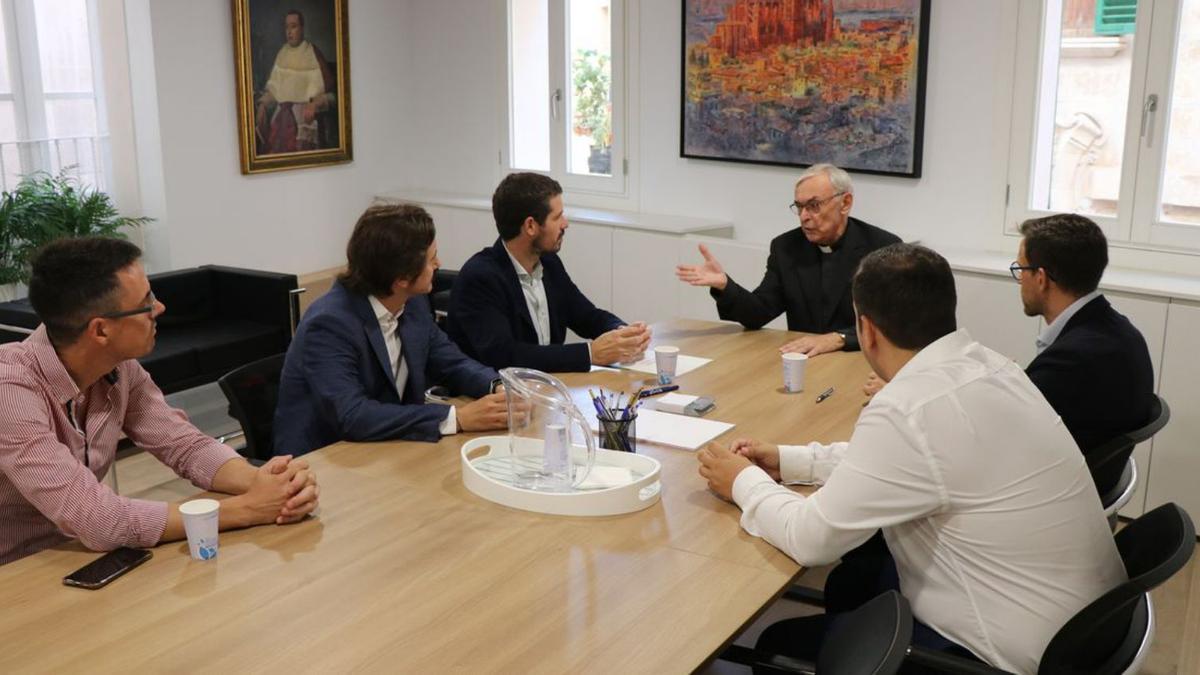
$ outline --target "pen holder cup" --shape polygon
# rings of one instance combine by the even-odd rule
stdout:
[[[636,444],[635,425],[637,416],[636,414],[626,419],[612,419],[598,418],[599,439],[601,448],[626,452],[636,452]]]

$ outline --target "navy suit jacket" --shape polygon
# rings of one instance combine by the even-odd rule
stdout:
[[[416,440],[434,442],[441,438],[439,427],[449,413],[447,405],[424,403],[424,391],[433,384],[447,385],[453,393],[477,397],[486,395],[498,373],[465,356],[434,323],[427,296],[410,298],[398,323],[403,353],[409,372],[404,392],[397,391],[380,325],[367,298],[337,283],[308,309],[287,352],[281,379],[274,425],[274,453],[300,455],[338,441]]]
[[[1141,427],[1148,423],[1153,403],[1154,377],[1151,359],[1143,336],[1126,317],[1117,312],[1104,297],[1100,296],[1087,303],[1072,316],[1054,342],[1032,361],[1025,371],[1057,413],[1085,455],[1118,435]],[[1111,475],[1095,476],[1099,492],[1103,494],[1113,487],[1119,478],[1122,466],[1115,466]]]
[[[721,319],[736,321],[751,329],[758,329],[786,311],[788,330],[820,334],[836,331],[846,335],[846,350],[858,350],[856,324],[851,295],[851,283],[861,259],[873,251],[901,241],[898,237],[882,229],[851,217],[833,255],[822,254],[817,245],[809,242],[799,227],[772,239],[764,277],[756,289],[750,292],[730,278],[724,291],[711,290]],[[823,278],[822,265],[833,266]]]
[[[551,372],[588,371],[591,365],[588,345],[583,343],[563,344],[568,327],[582,338],[592,339],[624,324],[618,317],[594,306],[575,285],[557,254],[545,254],[540,257],[548,306],[551,345],[539,345],[536,330],[515,270],[502,241],[498,240],[494,245],[473,255],[462,268],[455,281],[447,321],[447,332],[467,354],[488,365],[497,368],[520,366]]]

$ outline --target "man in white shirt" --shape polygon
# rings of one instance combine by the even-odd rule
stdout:
[[[881,530],[898,572],[898,588],[911,604],[916,622],[914,642],[950,651],[960,647],[993,666],[1023,673],[1035,673],[1042,652],[1056,631],[1081,608],[1126,579],[1124,570],[1082,456],[1058,417],[1016,363],[974,342],[965,331],[956,330],[954,281],[949,266],[940,255],[920,246],[896,244],[867,255],[854,278],[853,293],[862,351],[875,372],[889,384],[865,408],[848,443],[776,446],[752,440],[737,440],[729,450],[712,444],[700,453],[701,473],[714,491],[740,505],[744,529],[771,542],[804,566],[830,564]],[[762,637],[775,652],[820,643],[802,633],[826,629],[830,616],[782,621]],[[806,498],[777,483],[818,483],[824,487]],[[796,656],[814,658],[816,654],[793,651]]]

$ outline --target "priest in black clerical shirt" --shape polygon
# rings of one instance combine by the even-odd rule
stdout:
[[[817,164],[806,170],[797,181],[791,210],[799,217],[801,227],[788,231],[772,240],[764,278],[752,292],[744,288],[726,274],[721,265],[702,243],[699,248],[705,262],[700,265],[678,265],[675,275],[693,286],[709,286],[721,319],[737,321],[749,329],[758,329],[786,311],[788,330],[812,334],[785,344],[780,351],[805,353],[811,356],[841,350],[858,350],[858,343],[851,294],[851,281],[860,260],[872,251],[900,241],[895,235],[850,216],[853,200],[853,187],[849,175],[844,170],[829,164]]]

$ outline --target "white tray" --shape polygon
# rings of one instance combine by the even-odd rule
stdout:
[[[509,457],[515,462],[527,461],[540,463],[541,440],[518,438],[517,453],[509,453],[510,436],[480,436],[463,444],[461,452],[462,477],[465,486],[473,493],[492,502],[518,509],[556,515],[583,516],[605,516],[629,513],[644,509],[659,501],[661,466],[657,460],[643,455],[597,448],[595,466],[628,467],[634,478],[630,483],[610,488],[564,492],[545,492],[517,487],[503,480],[502,471],[496,472],[496,463],[486,461]],[[572,461],[582,462],[586,454],[586,448],[572,445]]]

